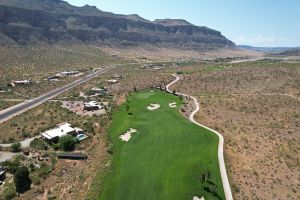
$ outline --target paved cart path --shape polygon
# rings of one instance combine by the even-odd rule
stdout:
[[[219,165],[221,176],[223,187],[226,199],[227,200],[233,200],[232,194],[228,178],[225,165],[224,158],[223,148],[224,144],[224,139],[222,135],[218,132],[206,126],[199,123],[194,119],[194,115],[199,111],[199,104],[196,98],[192,96],[185,94],[179,93],[175,93],[186,97],[191,97],[189,98],[193,99],[195,106],[195,110],[190,114],[189,119],[190,121],[199,126],[207,129],[214,133],[219,137],[218,152],[218,157]],[[174,74],[173,75],[176,79],[167,85],[166,88],[168,92],[172,93],[171,89],[170,91],[170,86],[171,86],[180,80],[180,77]]]

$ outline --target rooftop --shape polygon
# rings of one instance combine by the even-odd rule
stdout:
[[[98,105],[99,109],[101,107],[98,102],[94,101],[88,101],[90,102],[85,102],[84,105],[86,107],[97,107]]]
[[[75,129],[70,126],[72,125],[68,123],[65,123],[58,125],[56,128],[49,130],[43,133],[42,132],[42,136],[48,139],[52,139],[56,137],[61,137],[71,132],[75,131]]]

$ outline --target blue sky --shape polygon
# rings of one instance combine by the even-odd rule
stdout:
[[[152,20],[160,18],[177,18],[184,19],[198,26],[206,26],[220,31],[228,38],[238,44],[243,44],[255,46],[267,46],[271,47],[278,46],[300,46],[300,0],[67,0],[71,5],[82,6],[86,4],[97,6],[99,9],[120,14],[137,14],[144,18]]]

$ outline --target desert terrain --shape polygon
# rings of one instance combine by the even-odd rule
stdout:
[[[207,68],[200,64],[197,69],[188,67],[186,71],[196,70],[192,73],[187,73],[183,75],[182,81],[178,82],[176,90],[192,94],[198,98],[201,107],[197,117],[198,121],[223,133],[225,140],[225,156],[234,195],[236,199],[299,199],[299,144],[300,140],[299,135],[299,83],[298,77],[300,72],[297,64],[263,61],[265,62],[250,62],[239,64],[220,64]]]

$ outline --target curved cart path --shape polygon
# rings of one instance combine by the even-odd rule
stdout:
[[[226,199],[227,200],[233,200],[232,194],[228,178],[225,165],[223,153],[224,138],[223,137],[220,133],[206,126],[199,123],[194,119],[194,115],[199,111],[199,104],[196,98],[192,96],[185,94],[179,93],[175,93],[186,97],[190,97],[193,100],[196,107],[194,111],[190,114],[189,119],[190,121],[199,126],[207,129],[214,133],[219,137],[218,152],[218,157],[219,165],[221,176],[223,187]],[[176,75],[174,73],[173,75],[176,79],[167,85],[166,88],[168,92],[172,93],[172,91],[168,88],[172,85],[181,79]]]

